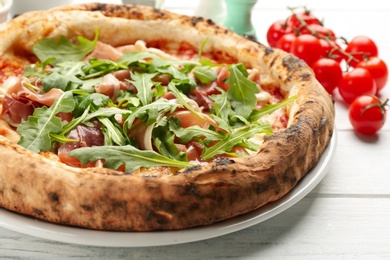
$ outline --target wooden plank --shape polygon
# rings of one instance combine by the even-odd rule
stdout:
[[[187,259],[261,259],[265,257],[269,259],[282,259],[286,257],[294,259],[328,259],[332,257],[347,259],[387,259],[390,255],[390,200],[386,198],[332,198],[311,196],[306,198],[288,210],[264,222],[241,231],[216,238],[198,242],[160,247],[134,248],[101,248],[58,243],[27,236],[21,236],[17,233],[0,229],[0,257],[5,258],[32,258],[36,259],[56,257],[56,259],[75,257],[80,258],[105,259]]]

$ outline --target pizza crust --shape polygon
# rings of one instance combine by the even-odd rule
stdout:
[[[184,41],[190,43],[197,49],[208,38],[204,52],[222,51],[222,55],[233,57],[247,67],[259,69],[262,76],[262,82],[279,86],[286,97],[296,95],[297,99],[288,107],[289,121],[288,128],[265,138],[258,154],[249,158],[219,158],[208,164],[186,168],[168,176],[139,175],[98,168],[79,169],[55,162],[25,149],[4,138],[0,137],[0,206],[4,208],[51,222],[99,230],[142,231],[180,229],[210,224],[252,211],[268,203],[279,199],[291,190],[308,171],[315,166],[332,137],[334,126],[334,109],[332,99],[318,82],[310,68],[301,60],[280,50],[270,48],[237,35],[223,27],[203,18],[184,16],[147,7],[128,5],[85,4],[58,8],[47,11],[28,13],[0,26],[0,54],[3,59],[19,55],[30,56],[32,47],[41,37],[55,37],[66,35],[74,40],[80,35],[92,39],[95,33],[95,27],[99,27],[99,40],[117,46],[133,43],[139,39],[149,42],[169,43],[173,48]]]

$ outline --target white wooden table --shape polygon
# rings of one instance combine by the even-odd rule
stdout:
[[[390,119],[378,135],[367,137],[358,136],[354,132],[348,120],[346,107],[340,102],[336,92],[336,131],[338,139],[336,154],[331,167],[324,179],[317,187],[298,203],[280,214],[261,223],[237,232],[204,241],[167,246],[136,248],[121,248],[95,247],[55,242],[18,233],[4,228],[0,228],[0,259],[62,259],[66,258],[103,259],[286,259],[390,259]],[[289,13],[287,6],[307,5],[317,16],[325,18],[325,24],[339,34],[349,39],[357,35],[367,35],[375,40],[379,48],[379,54],[390,66],[390,4],[385,1],[338,1],[334,0],[320,1],[281,0],[275,1],[261,1],[257,3],[253,15],[253,19],[259,41],[264,42],[267,28],[275,20],[285,18]],[[192,14],[199,1],[166,0],[165,8],[184,14]],[[383,98],[390,97],[390,82],[382,93]]]

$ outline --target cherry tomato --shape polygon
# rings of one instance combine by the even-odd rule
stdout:
[[[366,58],[374,56],[378,56],[378,50],[377,46],[373,40],[368,37],[364,36],[356,36],[349,42],[345,50],[346,52],[351,54],[356,59],[353,59],[349,61],[349,65],[353,67],[357,67],[356,66],[359,61],[365,60],[363,59]]]
[[[377,92],[378,92],[382,89],[383,89],[387,82],[388,78],[388,69],[386,64],[383,60],[378,57],[371,57],[367,59],[369,60],[364,60],[358,63],[356,67],[357,68],[364,68],[368,70],[374,79],[376,83],[377,88]]]
[[[311,24],[321,24],[321,23],[318,18],[313,15],[309,10],[305,10],[305,11],[294,14],[291,15],[288,19],[287,23],[292,29],[296,28],[300,29],[302,26],[302,25],[299,19],[300,19],[304,20],[306,24],[310,25]]]
[[[386,118],[386,112],[385,108],[387,101],[383,103],[377,97],[369,95],[362,95],[355,99],[351,104],[349,108],[349,119],[352,125],[357,132],[363,134],[374,134],[382,128],[385,122]]]
[[[310,66],[317,60],[322,56],[323,50],[320,42],[319,39],[312,35],[308,34],[303,34],[296,37],[296,39],[292,42],[291,49],[291,53],[295,55],[299,58],[303,60]]]
[[[335,60],[327,58],[322,58],[318,60],[312,65],[312,68],[315,74],[317,79],[327,91],[330,94],[332,94],[338,83],[342,77],[342,70],[340,64],[340,63]]]
[[[287,52],[289,52],[291,51],[291,47],[293,40],[294,42],[296,38],[295,34],[291,33],[290,33],[283,35],[277,42],[275,47],[283,50]]]
[[[299,31],[303,34],[312,34],[314,35],[316,34],[328,37],[328,39],[333,40],[336,38],[335,33],[330,29],[323,26],[319,24],[311,24],[306,27],[304,27]],[[314,34],[313,33],[314,31]]]
[[[279,20],[275,22],[268,28],[267,33],[267,41],[270,47],[275,47],[277,42],[284,34],[293,32],[291,28],[287,26],[287,24],[285,20]]]
[[[338,50],[342,48],[340,46],[337,42],[333,41],[329,41],[320,38],[319,40],[322,46],[323,52],[322,57],[330,58],[340,62],[342,61],[344,56],[344,55]]]
[[[338,87],[340,94],[345,101],[350,104],[353,100],[359,96],[364,95],[375,95],[377,91],[376,83],[371,75],[367,69],[361,68],[356,68],[351,71],[347,73],[343,76],[339,82]]]

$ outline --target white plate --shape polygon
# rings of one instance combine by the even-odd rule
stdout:
[[[255,211],[222,222],[207,226],[175,231],[145,232],[114,232],[90,230],[79,228],[58,225],[38,220],[6,210],[0,208],[0,226],[18,232],[37,237],[62,242],[84,245],[114,247],[136,247],[157,246],[178,244],[203,240],[231,233],[254,225],[264,221],[282,212],[292,206],[299,201],[311,191],[323,178],[330,167],[335,152],[336,144],[336,133],[335,131],[331,141],[317,165],[310,172],[306,177],[302,179],[292,191],[278,201],[268,204]]]

